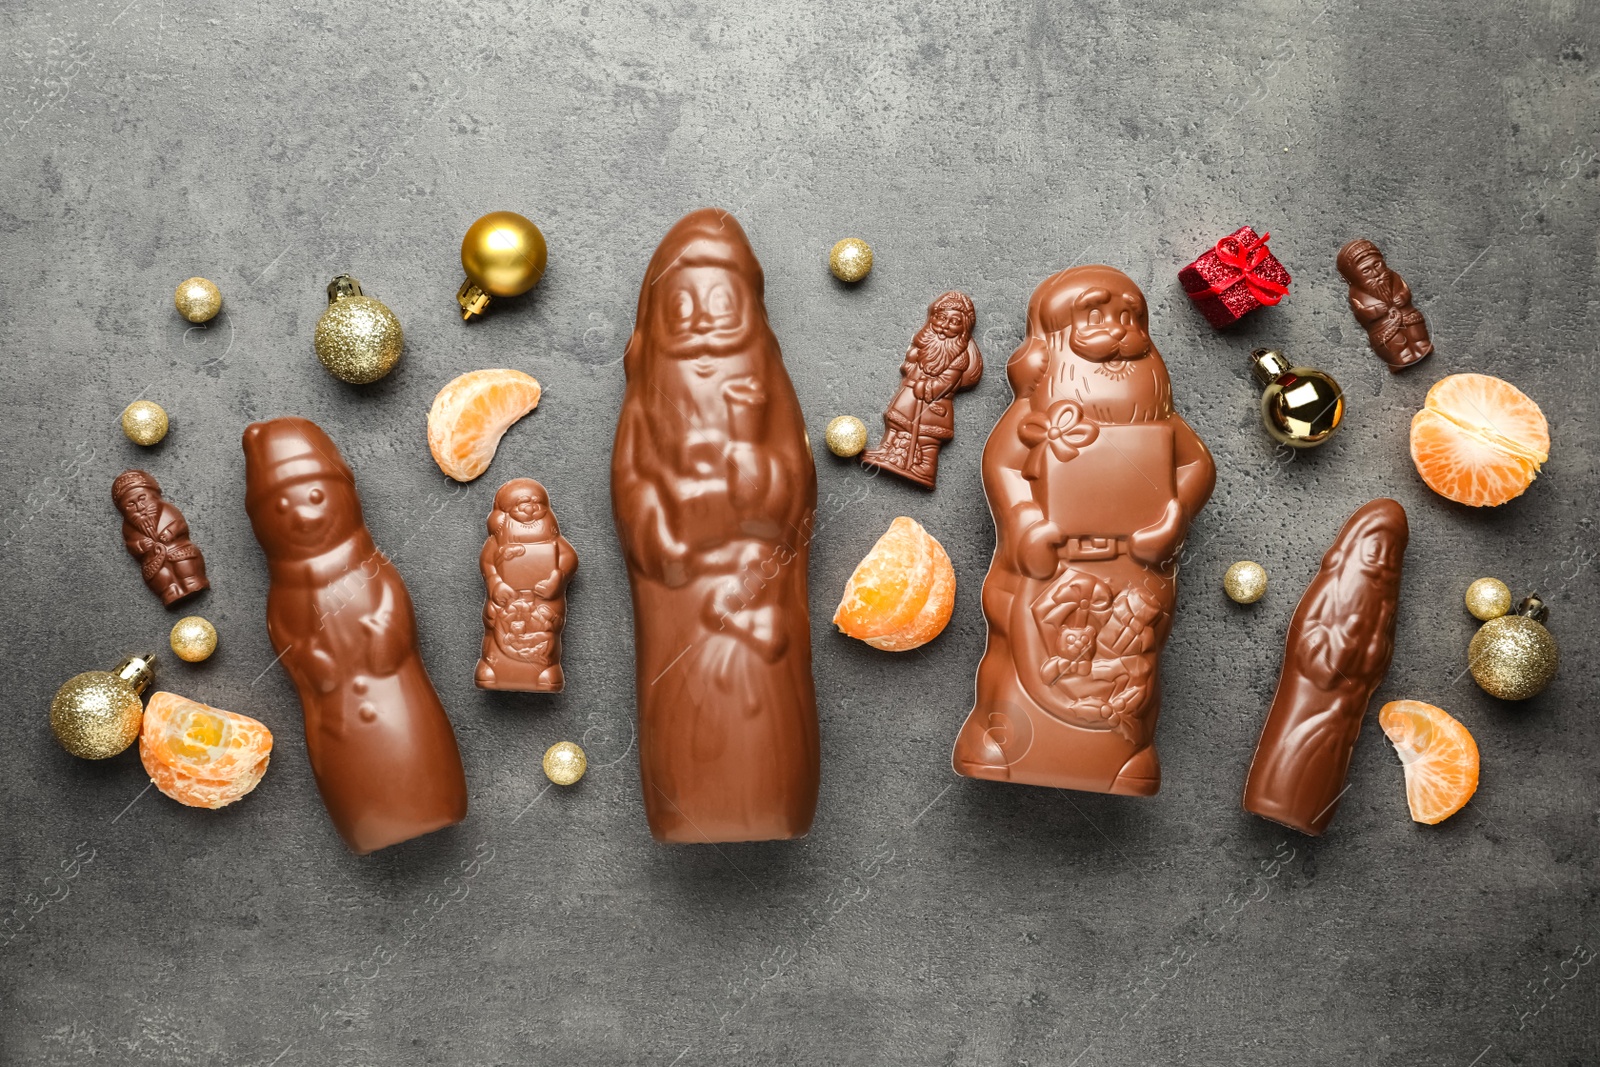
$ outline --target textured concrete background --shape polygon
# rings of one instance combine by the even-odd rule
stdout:
[[[1597,901],[1595,461],[1600,12],[1583,0],[1464,6],[1451,0],[1023,3],[307,3],[10,1],[0,13],[0,374],[7,711],[0,726],[0,1060],[7,1064],[1027,1064],[1592,1064],[1600,1060],[1600,906]],[[823,502],[810,577],[825,779],[814,833],[799,843],[673,850],[648,838],[635,761],[628,598],[609,513],[607,464],[637,286],[649,254],[673,219],[706,203],[736,212],[766,266],[769,308],[817,445]],[[1180,407],[1218,456],[1218,491],[1195,527],[1166,669],[1162,793],[1145,801],[960,781],[947,762],[985,636],[977,595],[994,536],[976,470],[982,440],[1009,397],[1000,367],[1019,337],[1028,293],[1049,272],[1086,260],[1120,265],[1145,287]],[[410,583],[427,660],[463,744],[473,806],[465,825],[365,859],[345,853],[324,815],[305,760],[298,701],[264,633],[265,566],[243,513],[242,426],[290,412],[320,421],[353,463],[374,534]],[[1408,821],[1399,761],[1369,721],[1333,831],[1314,842],[1240,813],[1238,800],[1295,602],[1343,517],[1383,493],[1402,500],[1413,524],[1394,668],[1378,696],[1440,703],[1470,727],[1483,751],[1483,787],[1465,811],[1436,829]],[[149,789],[134,753],[98,765],[70,759],[51,740],[45,710],[59,682],[139,647],[162,652],[158,686],[265,719],[278,743],[258,791],[219,814],[183,808]],[[517,474],[542,478],[582,559],[567,635],[568,690],[557,698],[482,694],[471,685],[483,592],[474,563],[494,487]],[[820,430],[842,411],[877,422],[926,301],[948,286],[973,294],[990,375],[958,404],[960,428],[932,496],[826,456]],[[1555,445],[1545,473],[1522,499],[1486,514],[1450,505],[1422,486],[1406,456],[1407,421],[1434,379],[1468,369],[1507,376],[1545,407]],[[851,567],[896,514],[917,516],[950,548],[961,583],[954,622],[923,654],[884,655],[836,634],[826,622]],[[221,652],[196,668],[165,654],[170,622],[120,545],[108,484],[130,465],[148,467],[187,514],[215,585],[196,605],[221,631]],[[1461,675],[1472,626],[1460,596],[1483,573],[1547,595],[1567,663],[1545,695],[1521,707],[1494,703]],[[423,418],[435,390],[456,373],[492,365],[527,369],[547,390],[480,482],[457,488],[429,460]],[[1375,238],[1424,303],[1438,352],[1421,368],[1391,378],[1346,310],[1333,253],[1356,234]],[[1287,302],[1220,336],[1184,300],[1175,272],[1218,236],[1246,222],[1266,231],[1296,280]],[[1343,435],[1315,455],[1279,456],[1258,428],[1247,352],[1264,342],[1335,374],[1351,400]],[[545,229],[552,257],[542,285],[469,327],[453,311],[461,232],[496,207],[524,211]],[[349,270],[403,319],[409,350],[394,375],[367,389],[332,381],[310,352],[327,280]],[[118,411],[140,394],[164,404],[175,425],[164,445],[142,452],[118,433]],[[593,769],[577,789],[546,790],[537,757],[563,737],[586,745]],[[172,311],[173,285],[194,273],[217,281],[227,309],[193,330]],[[874,244],[877,271],[853,291],[826,274],[827,247],[852,233]],[[1221,571],[1248,556],[1268,566],[1273,591],[1251,610],[1224,601]]]

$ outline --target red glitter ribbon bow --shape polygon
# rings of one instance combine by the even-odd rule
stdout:
[[[1288,288],[1277,282],[1256,274],[1255,270],[1269,254],[1266,244],[1271,234],[1264,233],[1248,244],[1233,235],[1224,236],[1215,244],[1215,252],[1219,262],[1241,272],[1239,276],[1220,286],[1214,283],[1209,289],[1218,296],[1242,281],[1259,303],[1265,306],[1275,306],[1289,292]]]

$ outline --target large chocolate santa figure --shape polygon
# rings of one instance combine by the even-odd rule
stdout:
[[[1161,781],[1153,739],[1160,704],[1159,659],[1173,620],[1177,555],[1191,521],[1214,489],[1215,463],[1197,435],[1174,411],[1166,366],[1149,338],[1146,301],[1130,278],[1110,266],[1082,266],[1055,273],[1036,289],[1029,303],[1026,338],[1006,367],[1015,398],[990,435],[983,454],[983,482],[997,530],[997,546],[981,593],[989,640],[978,670],[976,702],[956,741],[952,760],[958,773],[972,777],[1127,795],[1154,795]]]
[[[419,656],[413,604],[399,573],[375,545],[364,521],[353,477],[335,444],[319,426],[303,418],[281,418],[248,426],[242,438],[246,459],[246,508],[269,565],[267,632],[300,696],[305,720],[307,749],[319,790],[336,828],[352,851],[362,855],[461,821],[466,813],[468,794],[454,733]]]
[[[633,591],[641,777],[649,825],[656,839],[673,842],[715,842],[793,838],[809,831],[819,790],[819,747],[807,606],[808,543],[817,495],[815,471],[799,405],[764,310],[762,270],[739,223],[723,210],[703,209],[685,216],[664,236],[647,269],[625,358],[626,385],[612,462],[612,503]]]

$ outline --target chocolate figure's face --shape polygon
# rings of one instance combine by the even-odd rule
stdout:
[[[353,499],[353,489],[341,479],[313,477],[279,486],[267,505],[266,521],[274,530],[282,544],[308,557],[341,543],[352,531],[352,518],[359,523],[359,506]]]
[[[661,288],[655,299],[663,355],[683,361],[700,377],[710,377],[717,372],[722,359],[740,353],[746,345],[752,297],[741,275],[717,266],[688,265],[671,271],[657,283]]]
[[[967,328],[965,315],[957,308],[951,307],[936,308],[930,315],[928,322],[938,333],[948,338],[958,337],[965,333]]]
[[[158,514],[160,506],[160,497],[148,487],[140,485],[123,494],[121,504],[123,511],[131,517],[138,518],[148,522]]]
[[[1147,331],[1147,312],[1144,300],[1138,289],[1131,287],[1113,289],[1094,287],[1079,293],[1073,304],[1073,319],[1069,344],[1074,353],[1083,358],[1099,363],[1117,360],[1127,361],[1142,358],[1150,351],[1150,340]]]
[[[506,510],[511,517],[520,523],[528,524],[542,519],[547,512],[547,504],[535,490],[525,487],[514,494]]]
[[[1394,568],[1396,561],[1396,550],[1392,540],[1384,536],[1374,535],[1365,538],[1360,547],[1360,560],[1367,571],[1382,573]]]
[[[1355,259],[1355,269],[1362,283],[1369,288],[1381,286],[1388,272],[1387,265],[1376,248],[1371,248],[1358,255]]]

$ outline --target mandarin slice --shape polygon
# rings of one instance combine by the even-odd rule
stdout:
[[[533,410],[539,402],[542,390],[538,381],[526,373],[510,369],[485,369],[462,374],[442,388],[435,397],[428,416],[428,442],[433,457],[443,472],[457,481],[471,481],[485,472],[494,456],[501,439],[510,426]]]
[[[147,703],[139,740],[140,758],[152,781],[162,793],[188,806],[216,809],[231,804],[255,789],[267,769],[273,738],[266,725],[252,718],[213,707],[162,690],[152,695]]]
[[[1426,396],[1424,408],[1413,417],[1410,434],[1410,452],[1419,474],[1430,488],[1446,498],[1472,506],[1496,506],[1519,496],[1532,483],[1549,454],[1550,441],[1547,421],[1536,403],[1509,383],[1488,375],[1467,373],[1451,375],[1435,383]]]
[[[917,522],[907,517],[897,517],[850,576],[832,622],[844,633],[885,651],[908,651],[929,642],[945,628],[954,608],[955,576],[951,561],[940,543]]]
[[[1404,768],[1408,806],[1414,821],[1430,825],[1437,824],[1460,810],[1474,794],[1479,781],[1479,753],[1474,739],[1462,724],[1440,708],[1419,701],[1401,700],[1384,704],[1378,721],[1400,757]]]

